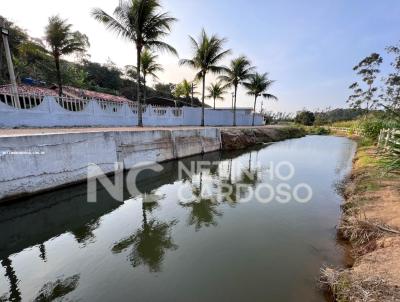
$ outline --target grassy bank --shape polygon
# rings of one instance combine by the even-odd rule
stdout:
[[[342,206],[343,213],[338,230],[338,235],[349,241],[352,248],[352,253],[355,260],[353,267],[342,270],[327,267],[322,269],[321,281],[324,287],[333,293],[336,301],[400,301],[400,180],[398,167],[393,166],[393,159],[382,153],[367,140],[359,139],[357,152],[352,172],[349,178],[343,183],[342,192],[345,198],[345,202]]]

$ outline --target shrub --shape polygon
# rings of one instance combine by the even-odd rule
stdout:
[[[298,112],[295,118],[295,121],[296,123],[308,126],[312,126],[313,125],[315,120],[315,114],[309,111],[301,111],[303,112]]]
[[[371,139],[377,139],[381,130],[385,128],[385,124],[383,120],[382,119],[370,118],[366,118],[360,123],[360,127],[362,131],[364,136]]]
[[[322,127],[311,127],[308,129],[308,133],[314,135],[326,135],[330,134],[330,130],[326,128]]]

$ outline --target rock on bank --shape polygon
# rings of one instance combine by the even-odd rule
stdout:
[[[294,127],[258,127],[254,128],[229,128],[221,129],[222,150],[233,150],[242,149],[261,143],[268,143],[280,141],[291,138],[297,138],[305,136],[305,132],[303,129]]]

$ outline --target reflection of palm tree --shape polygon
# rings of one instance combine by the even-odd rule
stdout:
[[[160,267],[165,255],[166,250],[173,250],[177,249],[177,245],[174,244],[170,232],[171,234],[170,228],[178,222],[174,220],[168,223],[163,222],[159,222],[154,219],[148,220],[147,213],[152,213],[153,210],[158,207],[158,201],[164,197],[153,194],[143,194],[142,211],[143,218],[142,227],[139,229],[132,235],[119,241],[113,246],[112,251],[114,253],[120,253],[133,246],[129,259],[133,267],[136,267],[142,264],[147,265],[152,272],[156,272],[160,271]]]
[[[185,208],[191,208],[191,211],[188,222],[189,225],[194,225],[197,232],[201,227],[205,226],[207,227],[213,225],[213,226],[217,225],[215,218],[215,216],[222,216],[222,213],[217,210],[218,204],[211,198],[202,198],[202,182],[203,174],[204,173],[200,172],[199,177],[199,187],[193,186],[192,188],[192,192],[195,197],[194,201],[187,203],[179,202],[180,205]]]
[[[159,207],[158,201],[159,201],[165,198],[165,194],[161,196],[153,193],[144,193],[142,196],[142,210],[143,220],[146,225],[147,221],[147,213],[145,212],[151,213],[157,208]]]
[[[168,223],[163,223],[159,222],[152,218],[149,222],[143,220],[143,224],[142,228],[136,231],[136,233],[120,241],[113,246],[112,251],[114,253],[121,253],[131,246],[133,246],[132,252],[130,253],[129,258],[134,268],[142,264],[147,265],[152,272],[156,272],[160,271],[160,267],[167,249],[175,250],[178,247],[173,243],[170,231],[171,227],[176,224],[176,220]]]
[[[75,238],[78,243],[85,245],[88,243],[93,242],[95,238],[93,231],[99,227],[100,223],[100,219],[93,219],[92,221],[72,230],[71,231]]]
[[[21,293],[18,286],[19,281],[12,266],[12,261],[8,258],[1,260],[1,263],[5,269],[6,271],[5,276],[8,278],[10,285],[9,291],[10,293],[8,300],[11,301],[21,301]]]
[[[222,192],[222,195],[224,199],[223,202],[225,202],[234,207],[237,201],[237,188],[233,182],[232,179],[233,161],[231,158],[228,163],[228,178],[225,180],[221,180],[221,182],[224,188],[228,188],[229,192]],[[227,193],[230,192],[230,194]]]
[[[233,163],[231,159],[228,164],[228,175],[226,179],[221,179],[221,184],[223,188],[226,188],[230,191],[222,191],[222,195],[224,199],[223,201],[231,205],[231,206],[235,206],[237,202],[237,198],[243,197],[249,190],[243,191],[245,188],[244,184],[253,187],[255,187],[258,182],[259,184],[259,178],[258,169],[252,169],[252,154],[250,151],[249,155],[248,168],[242,169],[237,182],[232,180]],[[242,185],[240,186],[239,188],[238,184]]]
[[[251,165],[252,163],[252,152],[249,153],[249,157],[248,168],[246,169],[242,169],[240,177],[240,181],[242,184],[246,184],[251,185],[254,187],[258,182],[259,181],[258,176],[258,172],[259,172],[257,168],[256,169],[252,169]]]
[[[64,279],[58,279],[54,282],[50,282],[44,285],[38,294],[34,301],[53,301],[63,297],[70,293],[76,289],[79,283],[80,275],[75,275]]]
[[[46,249],[44,243],[43,243],[39,245],[39,249],[40,253],[39,257],[45,262],[47,261],[46,253]]]
[[[216,219],[215,221],[215,216],[222,216],[222,213],[217,210],[218,204],[211,199],[200,199],[200,201],[195,200],[195,201],[188,203],[179,203],[182,207],[187,208],[191,208],[191,211],[188,222],[189,225],[194,225],[197,232],[203,226],[209,227],[210,226],[216,226],[217,224]]]

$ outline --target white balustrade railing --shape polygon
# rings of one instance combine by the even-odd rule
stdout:
[[[10,93],[0,93],[0,127],[37,126],[45,127],[48,126],[62,126],[75,125],[79,126],[106,125],[113,125],[134,126],[137,121],[138,106],[137,103],[128,101],[112,101],[101,99],[93,99],[52,96],[40,94],[29,94],[19,93],[17,97]],[[199,125],[201,120],[201,108],[187,107],[168,107],[148,105],[142,105],[142,110],[144,124],[151,126],[178,126],[182,125],[193,126]],[[228,126],[232,125],[233,117],[233,110],[229,109],[221,109],[215,110],[208,108],[205,111],[205,120],[207,125],[224,126]],[[251,110],[237,109],[237,125],[251,125],[252,118],[252,114]],[[263,125],[263,120],[262,115],[256,114],[256,125]]]
[[[79,111],[83,111],[86,107],[89,102],[89,100],[85,99],[80,99],[65,97],[54,97],[56,101],[60,106],[66,110],[71,111],[75,111],[73,112]]]
[[[45,96],[43,95],[37,94],[33,94],[19,93],[17,96],[13,94],[9,93],[1,93],[0,96],[0,101],[8,105],[17,109],[31,109],[41,104]]]
[[[380,132],[378,139],[378,147],[390,152],[395,153],[400,155],[400,129],[398,129],[392,128],[394,129],[382,129]]]

